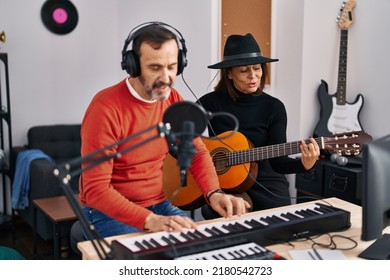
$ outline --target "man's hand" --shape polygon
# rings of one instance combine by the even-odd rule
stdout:
[[[230,218],[234,215],[238,215],[239,216],[248,212],[251,207],[251,205],[241,197],[218,192],[212,194],[209,198],[209,202],[211,207],[218,213],[223,217]]]
[[[144,229],[147,231],[151,232],[166,231],[179,231],[185,228],[195,228],[197,227],[196,223],[189,218],[188,217],[180,216],[167,216],[157,215],[153,213],[152,213],[147,216],[147,217],[145,221]]]

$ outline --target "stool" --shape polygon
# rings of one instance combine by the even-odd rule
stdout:
[[[44,214],[49,218],[53,225],[54,231],[54,259],[60,259],[61,253],[60,255],[61,228],[63,224],[74,222],[77,218],[77,217],[67,200],[66,196],[57,196],[55,197],[42,198],[33,200],[34,211],[33,216],[33,256],[35,257],[37,254],[36,238],[37,234],[36,229],[36,221],[37,211],[40,211]]]

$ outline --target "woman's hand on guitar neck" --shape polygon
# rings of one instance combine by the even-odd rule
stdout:
[[[211,207],[218,213],[223,217],[230,218],[234,215],[240,216],[243,214],[247,213],[251,206],[248,202],[241,197],[232,195],[226,194],[222,192],[215,192],[209,198],[209,202]]]
[[[302,155],[301,160],[302,164],[306,170],[310,170],[314,166],[320,155],[320,149],[317,143],[313,137],[309,137],[309,139],[311,143],[307,144],[306,144],[304,140],[301,141],[301,153]]]

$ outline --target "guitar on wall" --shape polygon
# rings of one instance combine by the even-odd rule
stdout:
[[[333,133],[339,133],[347,131],[359,131],[363,130],[359,119],[359,114],[364,102],[363,96],[359,93],[353,104],[346,101],[346,88],[347,66],[348,33],[348,29],[352,22],[352,11],[356,4],[355,0],[351,0],[343,3],[337,18],[338,25],[341,30],[340,35],[340,47],[339,56],[338,77],[337,92],[332,95],[328,95],[328,86],[326,82],[322,80],[317,92],[320,105],[320,119],[315,128],[313,135],[316,136],[320,135],[327,136]]]
[[[249,189],[253,184],[257,176],[258,169],[257,162],[266,159],[296,154],[300,153],[300,141],[286,143],[254,148],[252,143],[242,134],[237,132],[228,137],[233,132],[227,131],[216,137],[210,138],[201,137],[203,141],[210,153],[217,173],[221,188],[228,193],[242,193]],[[173,205],[185,210],[193,210],[205,204],[204,197],[192,175],[188,171],[187,185],[180,188],[180,171],[175,158],[168,154],[164,162],[163,171],[163,183],[164,191],[168,199],[170,199]],[[319,137],[315,139],[321,149],[324,149],[340,155],[350,156],[360,154],[363,144],[372,141],[371,136],[362,131],[356,131],[324,137]],[[304,140],[309,144],[310,140]]]

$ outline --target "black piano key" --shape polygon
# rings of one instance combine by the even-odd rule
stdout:
[[[301,219],[301,217],[299,217],[293,214],[294,213],[286,212],[288,213],[283,213],[282,216],[290,220],[294,220]]]
[[[269,217],[276,222],[281,223],[279,222],[284,222],[286,221],[277,216],[273,215],[274,216]]]
[[[241,232],[243,229],[241,224],[240,226],[240,224],[236,222],[237,223],[230,223],[229,226],[231,228],[236,232]]]
[[[195,240],[199,239],[201,238],[192,232],[188,232],[187,234],[192,238]]]
[[[265,222],[270,225],[275,224],[275,223],[272,219],[271,220],[269,216],[265,217],[260,218],[260,220]]]
[[[182,232],[182,233],[179,234],[184,238],[189,241],[193,241],[194,240],[191,236],[187,234]]]
[[[295,212],[296,213],[299,215],[304,216],[302,217],[306,217],[311,216],[302,210],[300,210]]]
[[[153,239],[150,239],[150,242],[154,245],[156,246],[154,247],[162,247],[162,245],[158,243],[155,239],[151,238]]]
[[[219,234],[211,229],[209,228],[205,228],[206,233],[207,232],[212,236],[218,236]]]
[[[176,244],[180,243],[182,242],[175,237],[175,236],[170,234],[169,237],[169,239],[173,241],[175,245]]]
[[[146,248],[142,245],[142,244],[137,241],[134,243],[139,249],[144,250],[148,249]]]
[[[253,227],[253,228],[258,229],[264,228],[267,226],[265,225],[264,224],[257,221],[253,219],[249,220],[251,221],[246,221],[246,223],[247,223]]]
[[[263,249],[259,246],[257,245],[253,248],[258,252],[263,252]]]
[[[249,230],[248,227],[246,227],[240,223],[238,222],[237,221],[234,225],[238,230],[243,231]]]
[[[244,256],[248,256],[248,255],[244,250],[240,249],[239,252]]]
[[[322,207],[320,207],[315,210],[324,214],[326,214],[330,212],[329,210]]]
[[[315,211],[311,209],[306,209],[306,211],[312,213],[313,216],[320,215],[320,214]]]
[[[239,251],[235,250],[234,253],[239,257],[237,258],[241,258],[245,256],[245,254],[244,256],[240,250]]]
[[[154,247],[154,246],[146,240],[143,240],[142,243],[143,245],[149,249],[155,248]]]
[[[216,227],[212,227],[213,232],[214,231],[219,235],[225,235],[225,233]]]
[[[251,250],[251,251],[255,253],[255,254],[260,252],[262,250],[259,250],[259,249],[255,247],[248,248]]]
[[[230,224],[225,224],[221,226],[223,227],[221,228],[223,228],[229,232],[232,233],[232,232],[236,232],[236,231],[232,225]]]
[[[216,260],[219,260],[218,256],[214,255],[212,255],[212,258]]]
[[[235,232],[239,232],[242,231],[242,230],[239,225],[238,223],[230,223],[229,226],[229,228],[233,229]]]
[[[237,256],[234,251],[231,251],[227,253],[230,255],[235,259],[237,259]]]
[[[303,209],[301,213],[303,213],[307,215],[307,216],[311,216],[318,215],[310,211],[307,210],[309,209],[305,209],[304,211]]]
[[[195,229],[194,234],[200,237],[201,238],[207,238],[207,236],[202,233],[198,230],[196,230]]]
[[[335,211],[334,208],[331,207],[326,205],[320,205],[319,211],[325,213],[331,213]]]
[[[217,255],[221,258],[219,259],[223,259],[226,260],[226,257],[221,254],[219,254]]]
[[[167,243],[171,245],[175,245],[170,239],[165,236],[164,235],[161,239]]]

